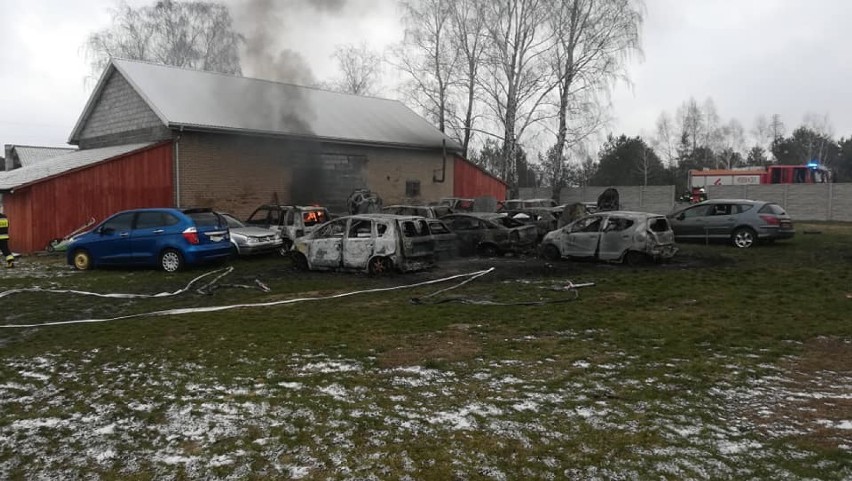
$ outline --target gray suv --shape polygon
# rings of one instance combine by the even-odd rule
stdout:
[[[792,238],[795,232],[791,218],[782,207],[774,203],[762,201],[738,199],[712,199],[691,206],[668,215],[676,240],[724,240],[739,248],[750,248],[759,241],[770,242],[775,240]]]

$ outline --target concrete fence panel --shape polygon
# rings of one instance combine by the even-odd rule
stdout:
[[[830,220],[852,222],[852,184],[848,183],[843,184],[830,184],[831,196],[829,199],[829,211],[831,215]]]

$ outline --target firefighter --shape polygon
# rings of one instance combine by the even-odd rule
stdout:
[[[8,245],[9,235],[9,222],[7,217],[0,211],[0,250],[5,258],[6,260],[6,267],[10,268],[14,267],[14,257],[11,252]]]

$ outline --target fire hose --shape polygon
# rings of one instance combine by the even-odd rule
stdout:
[[[32,324],[0,325],[4,329],[34,328],[77,324],[104,323],[143,317],[172,316],[199,313],[206,313],[247,308],[270,307],[315,301],[337,299],[361,295],[410,289],[462,279],[462,281],[447,288],[441,289],[423,297],[410,299],[413,304],[436,304],[448,302],[462,302],[467,304],[512,306],[539,305],[574,300],[578,297],[577,288],[595,285],[593,283],[577,284],[570,283],[565,287],[576,295],[572,299],[562,300],[500,303],[489,301],[479,301],[463,298],[452,298],[433,301],[427,301],[438,295],[463,286],[481,277],[494,271],[493,267],[488,269],[410,284],[398,286],[360,290],[325,296],[297,298],[277,301],[202,307],[178,308],[120,316],[111,318],[61,321]],[[0,292],[0,298],[19,293],[32,292],[68,293],[72,294],[110,298],[157,298],[175,296],[189,291],[192,286],[206,277],[218,274],[213,280],[197,289],[198,293],[209,294],[215,288],[218,281],[233,271],[233,266],[204,274],[190,281],[185,287],[173,292],[166,292],[155,294],[106,294],[73,290],[33,288],[17,289]],[[256,279],[257,287],[265,291],[269,291],[268,287]],[[253,286],[233,285],[231,287],[244,287],[253,288]]]

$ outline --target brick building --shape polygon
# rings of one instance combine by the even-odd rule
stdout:
[[[47,200],[23,191],[57,192],[69,196],[65,204],[52,202],[53,216],[79,218],[38,232],[19,233],[17,237],[30,239],[23,245],[12,231],[13,247],[23,252],[37,250],[52,238],[61,236],[89,215],[100,218],[120,209],[167,204],[175,207],[210,206],[245,218],[259,204],[275,201],[282,203],[322,204],[337,212],[345,212],[346,200],[354,189],[367,188],[378,193],[386,203],[426,203],[444,197],[473,197],[489,195],[503,200],[507,185],[461,158],[459,145],[398,101],[350,95],[294,85],[125,60],[112,60],[101,77],[70,136],[69,143],[81,149],[51,161],[62,163],[64,157],[88,159],[70,169],[55,168],[48,177],[32,166],[5,180],[0,172],[0,190],[9,201],[17,195],[18,202],[6,202],[8,208],[28,211],[22,218],[34,219],[37,212],[45,212]],[[121,202],[90,199],[91,206],[80,209],[68,187],[50,186],[73,174],[73,189],[103,190],[105,196]],[[167,202],[162,197],[164,187],[172,192]],[[13,221],[18,230],[28,228]],[[117,147],[122,153],[109,156]],[[60,212],[75,207],[75,212]]]

